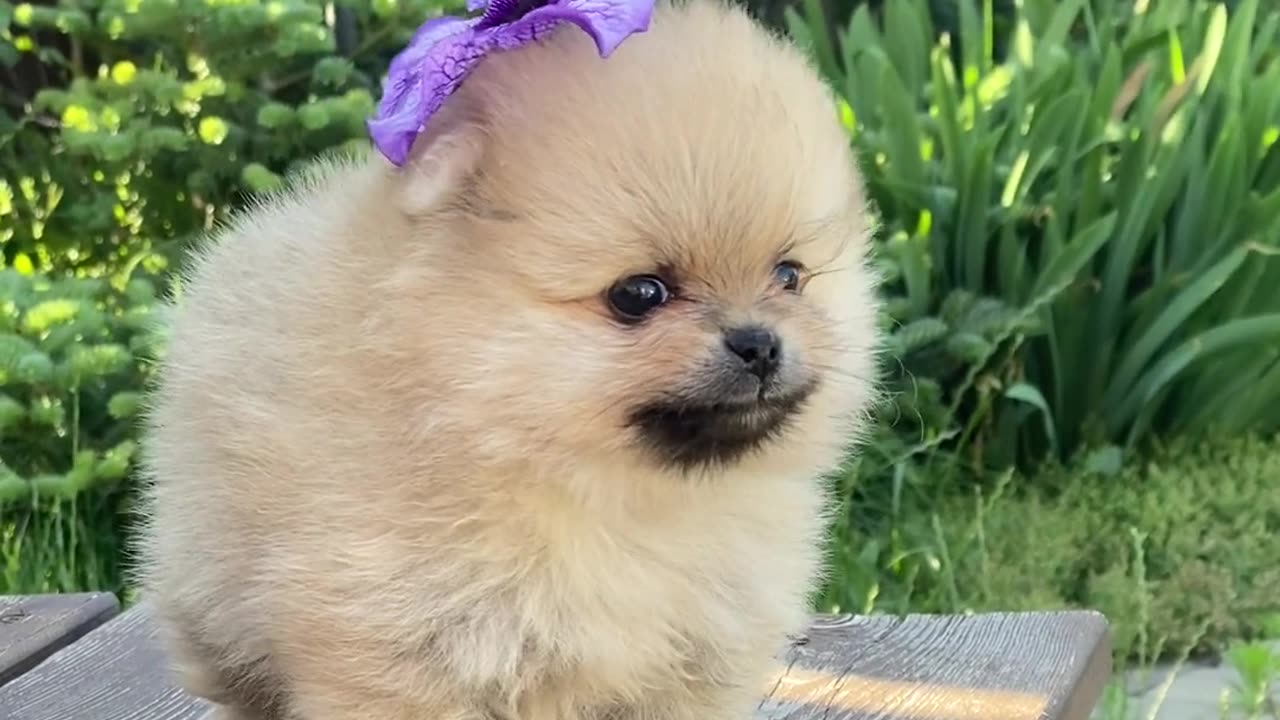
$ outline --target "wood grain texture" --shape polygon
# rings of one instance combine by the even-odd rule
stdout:
[[[145,605],[138,605],[92,631],[73,644],[54,654],[37,667],[0,688],[0,717],[4,720],[195,720],[208,714],[208,705],[175,687],[165,657],[156,641]]]
[[[1102,615],[1089,612],[1064,612],[941,616],[873,617],[831,616],[817,619],[810,633],[783,655],[784,669],[772,680],[757,713],[757,720],[1087,720],[1112,672],[1108,627]]]
[[[55,652],[78,639],[119,612],[119,606],[115,597],[108,593],[82,593],[0,597],[0,686],[31,669]]]
[[[1087,720],[1111,672],[1107,624],[1099,614],[1083,612],[891,617],[828,616],[816,618],[810,632],[781,654],[778,673],[766,683],[755,720]],[[194,720],[204,718],[210,707],[174,687],[163,655],[157,644],[143,604],[93,631],[0,690],[0,718],[7,720]]]

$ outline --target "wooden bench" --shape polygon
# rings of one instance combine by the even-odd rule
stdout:
[[[1063,612],[904,617],[818,616],[809,633],[781,653],[778,671],[765,685],[756,716],[758,720],[1086,720],[1098,701],[1112,670],[1107,624],[1096,612]],[[144,603],[121,613],[116,599],[108,593],[17,597],[0,597],[0,720],[191,720],[204,717],[210,707],[173,686]]]

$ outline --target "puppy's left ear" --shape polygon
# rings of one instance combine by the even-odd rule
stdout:
[[[413,216],[422,216],[435,212],[455,201],[470,188],[470,181],[477,171],[483,154],[486,134],[482,123],[472,118],[457,116],[440,116],[436,131],[425,133],[419,137],[405,165],[398,169],[398,203],[404,213]]]

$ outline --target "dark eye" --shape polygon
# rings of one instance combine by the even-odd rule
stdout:
[[[776,282],[789,291],[798,291],[802,278],[802,271],[799,265],[790,261],[784,261],[775,266],[773,273]]]
[[[670,292],[661,279],[648,275],[628,277],[614,285],[608,292],[608,302],[612,311],[621,319],[628,322],[638,322],[654,310],[667,302],[670,298]]]

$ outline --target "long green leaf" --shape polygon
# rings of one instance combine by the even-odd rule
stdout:
[[[1072,303],[1062,303],[1046,312],[1051,350],[1051,366],[1054,377],[1054,405],[1062,416],[1075,419],[1083,408],[1092,406],[1091,395],[1085,395],[1084,387],[1093,368],[1091,354],[1082,341],[1090,314],[1081,311],[1080,304],[1092,305],[1097,302],[1090,289],[1078,286],[1073,289]],[[1048,266],[1042,271],[1032,292],[1033,297],[1043,297],[1051,293],[1055,299],[1067,290],[1113,235],[1117,218],[1114,211],[1087,225],[1063,246],[1062,250],[1052,257]],[[1069,432],[1076,424],[1074,420],[1059,424],[1065,434]]]
[[[1276,62],[1268,72],[1259,76],[1253,83],[1245,100],[1244,119],[1244,140],[1246,144],[1246,178],[1251,184],[1255,182],[1259,167],[1264,156],[1268,130],[1280,124],[1280,62]]]
[[[1123,356],[1104,396],[1108,402],[1106,415],[1110,416],[1115,410],[1114,406],[1135,381],[1150,358],[1182,327],[1186,320],[1223,286],[1230,279],[1243,263],[1248,254],[1247,249],[1241,246],[1223,258],[1209,270],[1183,289],[1165,308],[1150,326],[1146,328]]]
[[[977,147],[969,175],[961,189],[961,197],[957,229],[958,247],[963,250],[963,265],[959,274],[960,282],[971,289],[979,289],[985,285],[987,256],[990,237],[986,211],[991,201],[990,192],[992,185],[992,149],[988,143],[982,142]]]
[[[1135,387],[1126,394],[1114,419],[1119,427],[1131,422],[1129,438],[1130,445],[1143,433],[1152,410],[1150,403],[1188,368],[1194,363],[1229,349],[1280,341],[1280,312],[1229,321],[1189,339],[1167,354],[1143,375]]]
[[[880,86],[883,91],[880,98],[885,124],[883,131],[886,135],[889,164],[895,180],[912,185],[923,185],[927,180],[924,162],[921,152],[924,137],[921,131],[914,102],[915,95],[908,91],[891,62],[877,55],[877,61],[882,63],[880,74]]]
[[[1280,360],[1273,362],[1269,369],[1258,376],[1254,384],[1246,392],[1236,395],[1238,402],[1226,416],[1225,431],[1234,435],[1238,435],[1256,429],[1267,432],[1280,428]]]
[[[1272,189],[1270,193],[1264,196],[1252,194],[1246,202],[1244,210],[1244,222],[1247,228],[1258,228],[1259,241],[1266,242],[1280,247],[1280,186]]]
[[[937,109],[939,134],[942,147],[943,160],[947,168],[947,178],[954,187],[962,187],[973,149],[963,143],[958,92],[950,58],[942,48],[935,48],[931,56],[931,87],[932,103]]]
[[[884,53],[879,36],[863,8],[855,16],[850,26],[846,58],[847,73],[844,83],[844,97],[854,110],[861,124],[873,127],[883,124],[884,119],[878,99],[882,92],[880,87],[881,63]]]
[[[1124,163],[1133,163],[1122,169],[1118,193],[1131,193],[1132,201],[1125,206],[1123,218],[1107,256],[1098,303],[1095,309],[1088,340],[1092,366],[1087,392],[1091,395],[1102,391],[1105,376],[1111,367],[1125,309],[1125,299],[1135,267],[1154,238],[1156,224],[1161,221],[1176,198],[1176,191],[1191,168],[1189,161],[1195,149],[1185,144],[1171,152],[1157,152],[1153,160],[1156,167],[1152,178],[1148,178],[1148,167],[1135,165],[1141,159],[1149,156],[1141,143],[1130,147],[1134,155],[1126,157]]]
[[[899,263],[902,273],[913,315],[918,318],[927,312],[932,294],[927,261],[927,238],[914,238],[901,231],[891,238],[888,245],[890,250]]]
[[[1032,291],[1033,296],[1039,298],[1059,292],[1075,280],[1084,268],[1107,242],[1111,236],[1116,223],[1116,215],[1111,213],[1095,221],[1077,233],[1061,252],[1054,256],[1038,277]]]
[[[982,62],[981,69],[984,76],[991,72],[994,59],[994,12],[992,0],[983,0],[982,21]]]
[[[1240,219],[1240,205],[1247,197],[1245,171],[1246,160],[1239,115],[1232,113],[1226,119],[1210,157],[1208,168],[1202,171],[1208,175],[1207,194],[1203,211],[1200,215],[1196,236],[1201,239],[1200,248],[1202,253],[1209,257],[1216,257],[1235,235],[1234,231]]]
[[[1003,297],[1023,299],[1025,290],[1025,277],[1027,270],[1027,258],[1023,238],[1019,235],[1017,225],[1012,221],[1007,221],[1000,229],[999,254],[998,263],[1000,293]]]
[[[1043,421],[1045,432],[1055,455],[1059,453],[1059,446],[1057,433],[1052,412],[1042,393],[1036,388],[1028,383],[1022,382],[1010,386],[1004,393],[1005,397],[1031,405],[1040,411]]]
[[[1063,46],[1074,22],[1084,4],[1084,0],[1061,0],[1048,26],[1040,39],[1041,48],[1051,48]]]
[[[1095,321],[1091,345],[1096,348],[1098,342],[1104,338],[1113,338],[1116,333],[1116,319],[1120,317],[1125,283],[1139,254],[1142,238],[1137,229],[1146,224],[1148,214],[1155,204],[1156,188],[1146,180],[1152,157],[1152,144],[1148,136],[1142,135],[1122,145],[1122,154],[1115,176],[1115,194],[1120,215],[1119,231],[1108,254],[1099,301],[1100,305],[1094,312]]]
[[[1196,80],[1196,94],[1203,94],[1211,81],[1222,51],[1227,29],[1228,16],[1226,8],[1221,4],[1216,4],[1212,10],[1204,40],[1204,46],[1198,60],[1201,64],[1200,73]]]
[[[960,13],[960,43],[963,60],[961,77],[963,86],[968,94],[972,93],[979,81],[985,74],[985,64],[983,60],[983,40],[980,15],[974,5],[975,0],[956,0]]]
[[[1190,172],[1187,178],[1186,189],[1174,211],[1175,217],[1169,260],[1172,270],[1188,270],[1199,257],[1202,238],[1199,234],[1202,224],[1201,219],[1206,199],[1209,193],[1209,172]],[[1201,168],[1209,165],[1205,150],[1208,118],[1200,118],[1193,125],[1184,141],[1190,145],[1190,162]]]
[[[1280,403],[1280,388],[1267,392],[1259,386],[1274,369],[1280,356],[1280,352],[1274,351],[1252,358],[1246,363],[1231,363],[1224,371],[1201,373],[1190,384],[1192,389],[1184,395],[1179,393],[1178,411],[1168,424],[1169,433],[1203,435],[1213,431],[1221,432],[1228,426],[1239,426],[1247,413],[1241,412],[1244,401],[1256,396],[1264,402]],[[1245,353],[1237,351],[1227,360],[1232,360]]]
[[[1036,112],[1031,129],[1026,141],[1027,167],[1019,179],[1011,203],[1022,203],[1039,175],[1048,168],[1055,159],[1063,156],[1059,148],[1066,144],[1065,139],[1077,135],[1084,122],[1084,112],[1088,110],[1083,90],[1076,90],[1062,95],[1050,104]]]
[[[1250,70],[1249,62],[1251,42],[1257,16],[1258,0],[1241,0],[1230,18],[1228,29],[1223,42],[1224,50],[1220,60],[1221,84],[1224,91],[1233,102],[1238,102],[1247,84],[1244,80],[1244,74]]]
[[[843,78],[843,72],[838,62],[829,29],[828,21],[822,0],[802,0],[804,17],[808,24],[810,41],[820,69],[825,77],[834,85],[839,86]]]
[[[917,3],[906,0],[901,0],[887,4],[885,10],[885,27],[884,38],[886,51],[906,87],[914,90],[924,86],[927,71],[928,53],[932,38],[926,35],[925,20],[920,15]]]
[[[1276,46],[1272,44],[1280,27],[1280,13],[1267,13],[1260,27],[1254,32],[1253,52],[1249,59],[1250,66],[1260,67],[1269,53],[1273,53]]]

